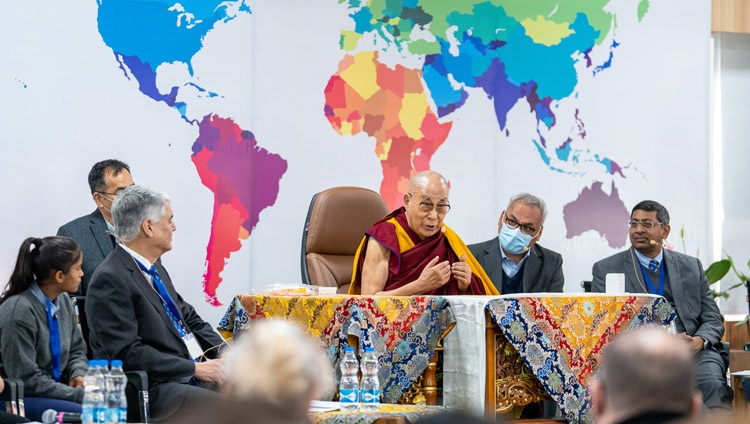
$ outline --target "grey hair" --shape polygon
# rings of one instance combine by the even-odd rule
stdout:
[[[112,214],[115,228],[115,232],[119,240],[123,242],[129,242],[135,239],[140,235],[142,222],[147,219],[156,222],[160,220],[164,215],[166,211],[166,205],[170,202],[170,198],[162,192],[145,186],[141,186],[133,185],[122,191],[115,199],[112,206]]]
[[[540,209],[542,214],[542,220],[541,222],[543,225],[546,220],[548,214],[548,210],[544,201],[540,198],[531,194],[527,193],[520,193],[513,196],[508,203],[506,210],[510,208],[516,201],[521,201],[523,204],[536,207]]]
[[[230,397],[237,400],[260,399],[287,409],[304,420],[308,410],[311,399],[317,399],[332,394],[334,387],[334,372],[318,340],[311,338],[298,326],[284,320],[272,319],[254,322],[247,332],[236,338],[231,350],[225,354],[223,366],[226,377],[224,388]]]

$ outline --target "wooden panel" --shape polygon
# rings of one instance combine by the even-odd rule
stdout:
[[[750,1],[746,0],[712,0],[712,32],[750,33]]]
[[[728,341],[732,350],[736,349],[741,350],[746,343],[750,343],[750,323],[746,323],[737,327],[737,321],[725,321],[724,328],[725,326],[725,333],[723,339],[724,341]]]
[[[750,370],[750,351],[747,351],[735,349],[730,349],[730,368],[731,372],[743,371]]]

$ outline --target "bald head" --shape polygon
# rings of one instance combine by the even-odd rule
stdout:
[[[675,335],[669,334],[666,330],[653,327],[647,327],[629,332],[619,337],[608,346],[604,352],[599,370],[599,377],[593,394],[597,412],[625,418],[649,411],[669,412],[687,415],[692,413],[697,392],[696,377],[696,365],[688,344]]]
[[[447,180],[440,174],[431,170],[425,170],[427,171],[422,171],[415,174],[411,177],[409,187],[409,192],[412,192],[416,189],[421,189],[423,192],[428,186],[436,184],[442,186],[447,196],[449,189]]]

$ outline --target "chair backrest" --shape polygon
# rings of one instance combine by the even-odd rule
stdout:
[[[302,283],[322,286],[337,287],[337,293],[346,293],[351,280],[354,256],[366,230],[388,213],[388,208],[380,195],[372,190],[358,187],[343,186],[331,188],[314,195],[310,204],[302,236],[301,261]]]
[[[128,406],[128,422],[148,423],[149,419],[149,412],[148,377],[146,372],[141,370],[135,370],[126,372],[127,381],[126,390],[126,395]],[[78,313],[78,322],[81,328],[82,334],[87,346],[87,356],[92,360],[93,350],[89,342],[89,328],[85,311],[86,296],[77,295],[72,297]]]

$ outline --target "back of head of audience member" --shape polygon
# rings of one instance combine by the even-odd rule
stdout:
[[[590,388],[594,410],[599,424],[616,423],[637,417],[662,416],[667,420],[682,419],[699,414],[702,404],[701,396],[697,389],[696,376],[696,365],[688,345],[677,336],[670,334],[664,329],[653,327],[645,327],[624,334],[612,342],[603,353],[598,379],[592,382]]]
[[[226,356],[224,365],[226,378],[224,389],[229,398],[235,400],[258,400],[286,409],[302,421],[306,420],[310,402],[332,392],[334,384],[334,372],[319,343],[311,339],[299,328],[285,321],[267,320],[253,324],[247,332],[236,339],[232,348]]]

